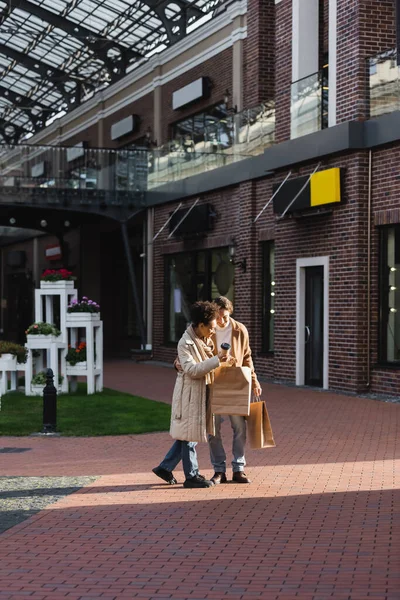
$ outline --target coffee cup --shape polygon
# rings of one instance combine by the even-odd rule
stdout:
[[[229,351],[231,347],[232,346],[228,343],[222,343],[221,346],[221,351],[224,356],[228,355]]]

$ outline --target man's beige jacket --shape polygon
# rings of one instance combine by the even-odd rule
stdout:
[[[247,328],[241,323],[234,320],[231,316],[230,321],[232,328],[231,355],[237,360],[236,366],[245,366],[250,367],[252,375],[252,387],[253,389],[259,386],[252,359],[251,351],[249,343],[249,336]],[[217,354],[219,350],[216,344],[216,335],[213,336],[214,348],[214,353]]]

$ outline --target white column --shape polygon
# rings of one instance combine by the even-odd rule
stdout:
[[[103,389],[103,324],[100,320],[100,322],[95,328],[95,335],[96,357],[95,361],[96,365],[96,371],[100,371],[95,377],[95,391],[100,393]]]
[[[153,81],[154,106],[153,125],[153,141],[156,141],[158,146],[162,144],[162,98],[161,77],[155,77]]]
[[[292,81],[295,82],[319,71],[319,4],[318,0],[293,0],[292,5]]]
[[[92,323],[88,323],[86,326],[86,342],[87,364],[87,394],[95,394],[95,386],[94,363],[94,328]]]
[[[329,127],[336,125],[336,107],[337,85],[337,0],[329,0],[329,78],[329,90],[328,113],[328,121]]]
[[[146,350],[152,350],[153,326],[153,281],[154,259],[153,245],[152,240],[154,236],[154,209],[150,207],[147,211],[147,227],[146,236],[147,240],[146,257],[146,295],[147,293],[146,312],[147,338]]]
[[[233,66],[232,67],[232,105],[237,107],[239,113],[243,108],[243,39],[240,38],[235,40],[233,44],[232,51],[233,54],[232,59]]]

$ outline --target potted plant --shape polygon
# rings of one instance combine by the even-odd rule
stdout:
[[[17,369],[17,363],[20,364],[26,363],[28,350],[23,346],[10,341],[0,340],[0,361],[10,361],[15,362],[15,366]]]
[[[94,301],[85,296],[83,296],[81,300],[73,299],[68,306],[67,311],[67,321],[96,321],[100,319],[100,306]]]
[[[71,367],[77,367],[83,370],[87,368],[87,359],[86,342],[81,342],[74,347],[68,346],[68,351],[66,356],[66,360]]]
[[[43,272],[41,276],[40,285],[41,289],[56,288],[67,289],[73,289],[74,285],[75,278],[72,274],[72,272],[66,269],[62,268],[63,269],[48,269]]]
[[[43,322],[37,322],[32,324],[31,324],[25,332],[27,336],[28,341],[38,339],[54,339],[61,335],[61,331],[51,324]]]
[[[34,395],[43,395],[43,390],[47,382],[46,377],[46,371],[41,371],[33,376],[31,382],[31,390]],[[59,375],[58,379],[59,387],[62,383],[64,378],[62,375]]]

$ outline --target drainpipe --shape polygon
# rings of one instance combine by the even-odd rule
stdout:
[[[371,384],[370,380],[371,372],[371,360],[370,356],[371,346],[371,228],[372,206],[372,149],[369,150],[368,171],[368,214],[367,218],[368,222],[367,227],[367,365],[366,386],[368,390]]]

